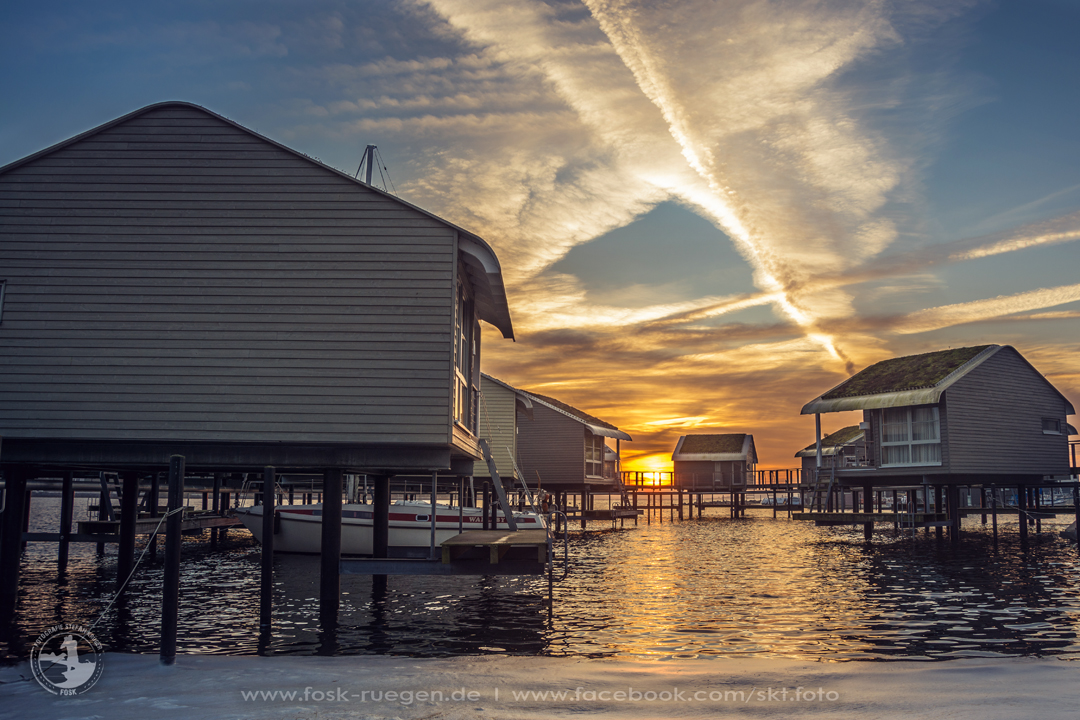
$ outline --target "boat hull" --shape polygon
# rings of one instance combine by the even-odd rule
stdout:
[[[277,506],[273,544],[275,552],[317,554],[321,552],[322,504]],[[430,504],[408,502],[391,504],[389,516],[389,545],[391,557],[405,557],[418,554],[418,549],[429,550],[431,541]],[[341,551],[343,555],[373,555],[373,506],[365,504],[344,504],[342,510]],[[475,530],[483,527],[482,509],[463,508],[460,517],[458,508],[438,505],[435,545],[459,534],[463,530]],[[235,509],[237,517],[259,542],[263,542],[263,505]],[[514,513],[520,529],[541,529],[545,526],[537,515],[530,513]],[[501,515],[497,529],[509,529]]]

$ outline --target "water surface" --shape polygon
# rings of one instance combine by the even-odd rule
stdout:
[[[215,550],[207,534],[185,537],[182,566],[179,651],[225,654],[392,654],[439,656],[495,653],[634,657],[774,657],[835,660],[876,660],[1053,655],[1080,658],[1080,559],[1075,546],[1056,536],[1065,521],[1045,521],[1026,554],[1020,551],[1017,521],[1003,522],[997,546],[976,517],[966,520],[963,540],[957,547],[933,533],[880,530],[867,547],[860,528],[819,528],[756,509],[747,519],[732,520],[719,508],[712,517],[607,530],[603,524],[570,537],[571,576],[555,585],[553,611],[549,614],[546,579],[527,577],[390,577],[385,593],[374,588],[371,578],[343,575],[340,626],[336,634],[322,633],[318,623],[318,558],[281,555],[275,559],[275,624],[270,637],[258,635],[260,550],[246,531],[235,531]],[[3,656],[24,656],[37,633],[59,622],[94,623],[112,598],[115,582],[115,547],[98,557],[92,545],[73,545],[67,575],[57,578],[54,544],[34,543],[26,550],[14,635],[0,647]],[[106,646],[116,650],[156,653],[160,623],[162,563],[143,561],[124,600],[107,611],[93,631]],[[54,530],[59,500],[34,498],[34,529]]]

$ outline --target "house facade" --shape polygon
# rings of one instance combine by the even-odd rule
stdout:
[[[479,456],[480,320],[514,337],[497,256],[480,237],[200,107],[176,102],[151,105],[0,169],[0,430],[3,467],[133,469],[167,468],[170,454],[186,455],[188,468],[256,470],[267,464],[290,469],[342,468],[350,472],[393,473],[438,471],[468,476]]]
[[[530,422],[533,416],[533,405],[527,394],[489,375],[482,374],[478,420],[480,436],[488,442],[499,477],[503,480],[522,480],[518,463],[518,448],[519,422]],[[490,472],[485,462],[476,462],[473,477],[480,479],[490,479]],[[534,488],[536,483],[534,478],[531,483]]]
[[[745,433],[697,434],[681,436],[672,455],[675,486],[686,489],[725,491],[741,489],[754,482],[754,475],[758,460],[753,435]]]
[[[801,414],[862,410],[865,427],[865,463],[837,469],[837,477],[852,484],[946,483],[1034,482],[1069,477],[1067,416],[1074,413],[1072,403],[1011,346],[983,345],[891,359],[872,365],[805,405]]]
[[[631,437],[613,425],[553,398],[528,391],[522,391],[532,403],[532,419],[518,425],[518,449],[519,463],[526,480],[535,489],[539,483],[545,491],[560,492],[618,491],[620,484],[620,463],[621,441],[631,441]],[[613,449],[606,444],[609,440],[616,441]]]

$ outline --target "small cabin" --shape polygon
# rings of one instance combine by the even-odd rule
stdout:
[[[170,101],[146,107],[0,169],[0,430],[3,467],[157,471],[168,467],[171,454],[185,455],[189,468],[206,471],[260,471],[264,465],[315,472],[325,468],[384,475],[441,472],[468,477],[478,458],[481,320],[514,337],[498,258],[483,238],[197,105]]]
[[[822,438],[821,446],[822,468],[848,468],[865,466],[868,462],[865,430],[858,425],[845,427]],[[794,455],[802,461],[801,469],[803,477],[811,478],[817,465],[817,444],[816,441]]]
[[[556,492],[597,492],[618,489],[620,485],[621,457],[621,441],[631,441],[631,437],[613,425],[556,399],[528,391],[522,391],[532,403],[532,420],[518,425],[518,451],[521,469],[529,486],[535,489],[539,481],[544,490]],[[608,441],[614,441],[614,448],[608,445]]]
[[[672,456],[675,485],[681,488],[726,491],[743,488],[753,483],[758,460],[753,435],[745,433],[695,434],[680,437]]]
[[[856,410],[863,414],[865,462],[837,469],[837,476],[857,484],[936,483],[1035,482],[1069,477],[1067,416],[1074,413],[1073,404],[1012,346],[982,345],[890,359],[868,367],[805,405],[801,414],[816,414]]]

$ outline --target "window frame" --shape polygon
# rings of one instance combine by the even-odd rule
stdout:
[[[1062,435],[1062,422],[1060,418],[1042,417],[1042,434],[1047,435]],[[1048,423],[1052,423],[1055,428],[1047,428]]]
[[[0,323],[2,323],[3,319],[5,292],[7,280],[5,279],[0,279]]]
[[[941,452],[941,438],[940,415],[938,406],[912,406],[883,409],[880,416],[880,426],[881,468],[914,467],[933,467],[942,465]],[[913,410],[928,409],[933,413],[933,426],[935,430],[935,438],[930,440],[914,440],[913,426],[927,421],[915,421]],[[899,425],[899,422],[886,422],[886,415],[891,412],[904,412],[906,417],[905,422],[905,440],[886,441],[886,425]],[[915,446],[937,446],[937,461],[910,461],[914,455],[913,450]],[[886,462],[886,449],[904,447],[908,448],[907,454],[908,462]]]
[[[595,434],[586,429],[584,449],[585,476],[589,478],[603,478],[605,446],[606,446],[603,436]],[[590,451],[599,452],[599,460],[590,460]],[[589,470],[599,470],[594,474]]]

